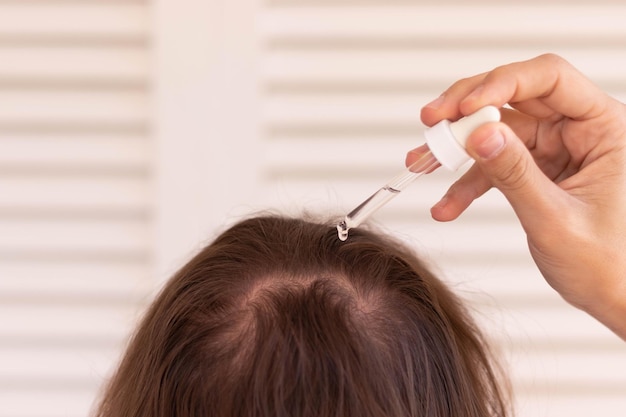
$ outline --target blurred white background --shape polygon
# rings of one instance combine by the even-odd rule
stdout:
[[[327,215],[342,213],[354,207],[403,166],[404,153],[422,142],[419,109],[457,79],[550,51],[564,56],[612,95],[626,102],[626,4],[620,1],[365,0],[0,0],[0,417],[85,417],[120,355],[135,322],[166,278],[200,246],[241,215],[267,208],[296,213],[307,210]],[[377,223],[411,242],[470,303],[510,366],[519,417],[564,416],[623,416],[626,409],[626,345],[592,319],[566,305],[541,279],[527,253],[525,238],[509,207],[497,192],[490,192],[455,223],[441,225],[431,220],[428,210],[458,174],[439,172],[423,178],[377,214]]]

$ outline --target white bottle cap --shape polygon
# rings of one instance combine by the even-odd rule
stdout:
[[[446,168],[455,171],[472,158],[465,152],[466,140],[473,131],[484,123],[493,122],[498,122],[500,119],[500,112],[495,106],[486,106],[472,114],[454,122],[443,120],[425,131],[424,134],[428,147],[437,160]]]

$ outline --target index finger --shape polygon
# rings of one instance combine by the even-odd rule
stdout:
[[[458,106],[462,114],[470,114],[483,106],[491,104],[500,107],[507,103],[533,117],[544,118],[556,114],[577,120],[586,120],[600,115],[603,111],[608,96],[567,61],[555,54],[545,54],[530,60],[501,66],[486,74],[470,93],[460,99]]]

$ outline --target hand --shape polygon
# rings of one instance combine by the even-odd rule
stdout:
[[[478,197],[494,185],[504,194],[514,209],[527,235],[530,252],[547,282],[570,303],[590,313],[626,340],[626,106],[604,93],[566,61],[556,55],[544,55],[531,60],[502,66],[489,72],[458,81],[436,100],[423,108],[421,116],[424,123],[430,126],[443,119],[455,120],[486,105],[502,106],[507,104],[513,109],[502,109],[502,123],[492,123],[481,126],[468,138],[467,151],[477,162],[449,190],[431,211],[434,218],[443,222],[455,219]],[[409,151],[407,165],[415,159]]]

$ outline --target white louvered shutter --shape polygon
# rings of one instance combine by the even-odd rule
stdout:
[[[0,416],[84,416],[118,358],[132,325],[163,280],[199,246],[240,215],[268,208],[291,212],[310,211],[330,216],[350,210],[403,167],[404,153],[422,142],[418,109],[459,78],[549,51],[563,55],[615,97],[626,102],[626,27],[622,22],[626,7],[617,1],[537,2],[369,0],[67,0],[0,0]],[[416,182],[375,216],[377,223],[411,242],[470,304],[509,364],[519,417],[604,415],[621,416],[626,408],[626,346],[604,327],[561,301],[541,278],[528,255],[523,232],[503,198],[492,190],[457,221],[442,225],[431,220],[428,210],[458,175],[440,171]]]
[[[149,288],[151,200],[151,138],[149,134],[149,4],[138,1],[18,1],[0,1],[0,417],[86,416],[100,384],[117,357]]]
[[[272,205],[351,210],[401,169],[406,151],[422,143],[419,109],[455,81],[508,62],[527,59],[549,51],[564,56],[613,96],[626,101],[626,27],[623,23],[626,5],[619,2],[548,2],[368,1],[270,0],[262,15],[263,116],[264,148],[263,180]],[[519,417],[560,415],[585,417],[594,414],[617,416],[626,412],[626,345],[597,322],[563,302],[543,280],[529,256],[523,231],[502,195],[492,190],[455,222],[440,224],[430,219],[429,209],[459,174],[440,172],[421,178],[374,216],[379,224],[411,242],[461,295],[469,299],[480,322],[496,342],[509,366]]]

